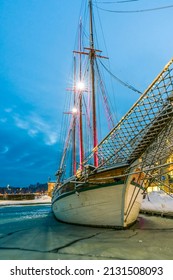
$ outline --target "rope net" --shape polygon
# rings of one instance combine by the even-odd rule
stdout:
[[[170,143],[173,132],[172,125],[173,127],[173,57],[162,71],[126,114],[97,147],[95,147],[91,154],[85,159],[84,164],[92,162],[94,153],[97,153],[99,164],[98,169],[107,168],[121,164],[128,164],[130,165],[144,154],[147,155],[147,160],[145,165],[147,165],[147,161],[151,161],[153,154],[150,150],[154,150],[153,145],[160,147],[157,153],[155,151],[155,158],[161,158],[165,156],[169,156],[172,151],[173,150],[168,148],[168,143]],[[162,139],[164,134],[166,136]]]

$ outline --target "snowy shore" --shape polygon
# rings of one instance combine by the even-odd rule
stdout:
[[[33,200],[0,200],[0,206],[4,206],[17,205],[23,205],[38,204],[50,204],[51,202],[51,198],[49,196],[45,195],[44,196],[37,198]]]
[[[149,193],[148,193],[145,198],[146,199],[143,199],[141,206],[141,212],[144,213],[154,213],[158,214],[163,215],[173,216],[173,194],[172,196],[167,194],[162,191],[157,191]]]

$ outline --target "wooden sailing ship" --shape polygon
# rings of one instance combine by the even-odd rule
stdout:
[[[92,1],[88,0],[90,17],[89,24],[90,29],[89,46],[83,49],[81,39],[82,25],[80,21],[79,44],[79,50],[74,52],[74,63],[73,76],[74,80],[72,92],[74,109],[66,113],[71,118],[67,133],[64,147],[57,176],[57,181],[53,192],[52,201],[52,210],[57,219],[64,222],[92,226],[97,226],[125,228],[135,222],[138,216],[145,187],[152,180],[159,180],[161,167],[165,164],[166,159],[172,152],[171,138],[173,131],[172,122],[173,124],[173,90],[172,71],[173,59],[168,63],[163,70],[127,113],[110,131],[102,141],[98,144],[96,81],[96,71],[97,73],[97,80],[100,75],[98,68],[98,59],[107,58],[100,54],[100,50],[95,48],[93,25],[93,10]],[[91,151],[89,151],[89,146],[85,146],[84,141],[84,131],[84,122],[89,124],[88,130],[93,135],[90,141],[92,145]],[[113,120],[104,91],[102,95],[105,104],[106,112],[109,116],[109,120]],[[88,61],[85,65],[85,70],[83,70],[84,63],[82,59],[83,56],[87,57]],[[91,98],[86,106],[85,93]],[[83,80],[89,80],[89,86],[83,84]],[[103,81],[99,82],[102,90],[104,90]],[[66,164],[66,159],[70,159],[70,165]],[[67,153],[70,148],[73,154]],[[86,77],[89,72],[89,78]],[[78,65],[76,55],[78,58]],[[84,113],[84,106],[86,109]]]

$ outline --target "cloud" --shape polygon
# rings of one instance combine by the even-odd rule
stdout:
[[[0,104],[0,107],[2,114],[0,118],[0,159],[3,163],[0,170],[0,186],[4,186],[10,183],[11,185],[18,186],[27,186],[31,183],[42,182],[47,182],[49,176],[54,177],[55,170],[57,169],[57,144],[58,130],[55,117],[50,116],[44,111],[43,113],[39,111],[40,107],[36,112],[35,106],[31,106],[27,103],[17,102],[11,106],[5,106],[5,102]],[[10,108],[13,108],[11,112]]]
[[[7,122],[7,118],[1,118],[0,121],[2,123],[6,123]]]
[[[9,151],[9,147],[7,146],[2,146],[4,147],[0,147],[0,152],[1,154],[5,154]]]
[[[21,129],[26,130],[29,136],[31,137],[35,137],[39,135],[41,135],[43,140],[46,145],[53,145],[57,142],[57,138],[58,136],[56,131],[55,133],[55,127],[49,125],[48,122],[47,120],[47,122],[39,116],[34,113],[29,114],[31,115],[21,116],[19,114],[15,114],[13,117],[14,121],[16,126]]]
[[[33,137],[27,136],[27,130],[22,129],[15,126],[8,129],[0,130],[1,134],[0,157],[1,162],[3,163],[0,170],[0,186],[4,186],[8,184],[15,186],[27,186],[31,183],[42,182],[47,182],[49,176],[54,177],[54,174],[57,168],[57,155],[58,153],[56,145],[50,145],[55,139],[49,139],[50,143],[45,144],[42,140],[43,136],[40,132],[37,137]]]
[[[7,113],[11,113],[12,112],[12,108],[6,108],[3,110]]]
[[[26,159],[29,155],[29,153],[26,153],[22,154],[16,158],[16,162],[20,162]]]
[[[46,137],[45,142],[47,145],[54,145],[57,141],[57,133],[55,132],[49,132],[49,135],[46,135],[49,137]]]
[[[29,129],[29,123],[28,122],[23,120],[18,116],[16,116],[18,115],[14,116],[14,119],[16,126],[22,129],[27,130]]]

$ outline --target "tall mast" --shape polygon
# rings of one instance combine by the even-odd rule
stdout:
[[[73,157],[72,155],[73,161],[73,173],[75,176],[76,172],[76,114],[74,111],[73,116]],[[76,108],[76,58],[74,55],[74,84],[73,86],[74,90],[73,94],[74,92],[74,108]]]
[[[92,103],[92,117],[93,135],[93,146],[96,147],[98,143],[97,135],[97,131],[96,110],[96,106],[95,87],[95,75],[94,70],[95,52],[94,46],[93,27],[93,17],[92,4],[92,0],[89,0],[90,21],[90,59],[91,80],[91,85]],[[94,155],[94,164],[97,168],[98,164],[98,161],[97,150],[95,150]]]
[[[83,128],[82,109],[82,105],[83,93],[82,89],[79,89],[79,137],[80,155],[80,167],[81,171],[83,169],[83,165],[82,165],[84,157],[83,140]],[[79,53],[80,51],[79,58],[79,81],[81,84],[82,80],[82,57],[81,53],[82,49],[82,21],[80,18],[79,41]]]

